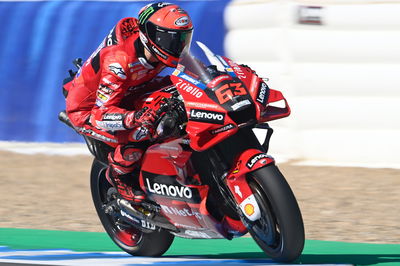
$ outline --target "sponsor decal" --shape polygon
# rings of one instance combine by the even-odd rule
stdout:
[[[96,121],[96,124],[100,127],[106,130],[114,131],[119,130],[125,130],[125,129],[123,125],[122,121]]]
[[[245,205],[244,208],[245,214],[249,216],[253,215],[255,212],[255,207],[250,203],[249,203]]]
[[[179,77],[184,79],[194,84],[194,85],[198,85],[200,82],[197,80],[188,75],[184,74],[181,74]]]
[[[99,89],[101,92],[101,93],[109,95],[111,95],[114,91],[105,85],[104,84],[100,84]]]
[[[163,205],[161,205],[162,210],[166,213],[169,214],[186,217],[191,217],[193,216],[200,220],[204,219],[203,218],[203,217],[200,213],[187,208],[180,209],[180,208],[175,207],[171,207]]]
[[[240,159],[237,163],[235,169],[231,172],[234,174],[238,173],[239,172],[242,161]]]
[[[204,103],[198,102],[185,102],[185,105],[188,106],[201,108],[210,109],[219,109],[219,106],[215,104]]]
[[[109,65],[109,70],[122,79],[126,79],[127,78],[125,73],[122,67],[119,63],[113,63]]]
[[[266,105],[268,90],[269,89],[266,83],[262,82],[261,83],[256,99],[256,101],[260,103],[264,106]]]
[[[104,115],[102,120],[105,121],[116,121],[114,120],[122,121],[123,119],[123,115],[118,113],[108,113]]]
[[[105,76],[102,80],[106,85],[101,84],[104,86],[109,86],[114,89],[116,89],[120,86],[118,84],[114,83],[107,78]]]
[[[254,221],[260,218],[261,216],[261,212],[256,200],[254,194],[251,195],[242,201],[239,206],[244,214],[250,221]]]
[[[159,2],[157,6],[160,8],[170,5],[171,5],[171,3],[165,2],[160,2],[160,4]]]
[[[225,80],[231,79],[231,76],[227,75],[222,75],[218,77],[217,77],[211,81],[207,84],[207,87],[212,88],[214,88],[216,85]]]
[[[118,141],[99,134],[90,129],[86,129],[82,127],[80,128],[76,128],[77,131],[84,134],[90,135],[94,138],[103,141],[105,141],[113,143],[117,143]]]
[[[189,119],[190,120],[198,122],[210,123],[215,124],[224,124],[225,117],[225,113],[216,112],[198,109],[191,109]]]
[[[242,69],[238,64],[233,61],[229,60],[229,64],[233,69],[233,70],[237,76],[241,79],[244,79],[248,77],[246,75]]]
[[[212,130],[210,131],[213,135],[221,133],[232,129],[235,128],[235,125],[231,124],[227,124],[229,125],[226,125],[217,129]]]
[[[140,222],[138,219],[125,212],[124,210],[121,210],[121,214],[122,216],[127,218],[139,224]]]
[[[150,17],[150,15],[154,13],[155,11],[154,7],[150,4],[147,6],[146,6],[143,12],[141,12],[138,18],[139,19],[139,23],[142,24]]]
[[[188,16],[185,16],[178,18],[174,23],[176,26],[183,27],[188,25],[190,21]]]
[[[247,163],[246,166],[250,169],[259,161],[262,159],[269,158],[271,158],[265,153],[259,153],[261,154],[257,154],[250,158]]]
[[[158,48],[153,45],[151,47],[154,52],[162,58],[166,60],[168,59],[168,56],[161,52]]]
[[[233,104],[231,107],[233,110],[234,111],[238,110],[239,109],[242,107],[252,104],[251,103],[249,100],[243,100],[243,101]]]
[[[191,199],[193,196],[192,190],[188,187],[185,187],[177,184],[175,185],[170,185],[153,182],[152,184],[148,178],[146,178],[146,186],[149,192],[151,193],[169,197],[175,197],[185,199]]]
[[[97,93],[97,102],[98,100],[101,104],[102,105],[109,100],[109,96],[104,94],[99,91]]]
[[[181,79],[180,78],[176,85],[177,87],[183,91],[188,93],[198,98],[202,97],[204,93],[203,92],[202,90],[196,87],[191,85],[191,84],[187,82],[183,82],[185,81]]]
[[[243,198],[243,196],[241,192],[240,187],[237,185],[235,185],[234,188],[234,192],[241,198]]]
[[[143,127],[139,127],[133,132],[132,136],[134,140],[139,141],[140,141],[147,137],[147,136],[149,132],[147,128]]]
[[[137,62],[129,63],[128,66],[129,68],[133,68],[135,66],[140,65],[140,62],[139,61],[135,61]]]

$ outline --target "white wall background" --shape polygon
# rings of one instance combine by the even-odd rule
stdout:
[[[262,76],[270,78],[269,87],[283,91],[292,108],[292,116],[269,124],[276,129],[271,144],[271,154],[308,161],[316,161],[326,164],[357,165],[366,165],[374,167],[400,167],[400,0],[394,1],[330,1],[324,0],[304,1],[282,0],[238,0],[232,2],[226,11],[225,18],[228,29],[225,44],[227,55],[238,62],[250,65]],[[320,25],[299,23],[299,19],[308,19],[320,22]]]

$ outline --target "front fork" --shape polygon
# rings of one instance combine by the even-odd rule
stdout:
[[[257,221],[261,216],[260,209],[253,193],[249,186],[246,178],[247,174],[265,166],[270,164],[274,164],[275,160],[271,156],[267,155],[269,141],[273,131],[267,124],[262,124],[257,126],[257,128],[267,129],[266,139],[262,145],[265,151],[258,149],[247,149],[240,154],[236,160],[234,166],[225,177],[226,183],[241,211],[246,218],[251,221]]]
[[[251,189],[248,184],[246,177],[248,173],[252,172],[267,165],[275,163],[273,158],[262,151],[255,149],[248,149],[242,153],[239,157],[236,162],[235,167],[229,171],[226,177],[226,183],[232,194],[235,200],[242,212],[248,220],[253,221],[258,220],[261,216],[260,209],[253,193]]]

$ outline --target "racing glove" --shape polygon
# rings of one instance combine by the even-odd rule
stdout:
[[[138,127],[145,127],[149,129],[152,129],[156,118],[156,114],[155,111],[147,107],[145,107],[141,109],[141,110],[128,112],[125,117],[124,122],[124,127],[128,129],[132,129]]]

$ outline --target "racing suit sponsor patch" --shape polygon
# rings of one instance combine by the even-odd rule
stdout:
[[[122,79],[126,79],[127,77],[125,72],[122,67],[119,63],[113,63],[109,65],[109,70]]]

